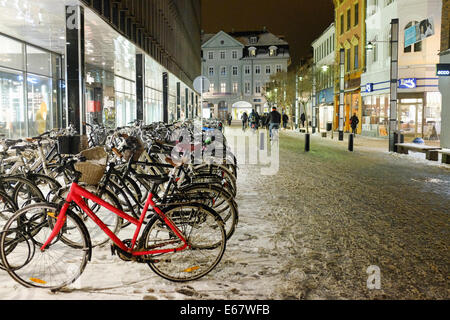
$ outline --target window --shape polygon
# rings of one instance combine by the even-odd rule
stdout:
[[[372,53],[373,51],[373,60],[372,58],[373,63],[377,62],[378,58],[378,49],[377,42],[378,38],[376,36],[373,41],[373,48]]]
[[[269,65],[267,65],[265,71],[266,74],[270,74],[271,72],[271,66]]]
[[[256,44],[257,42],[257,37],[255,36],[251,37],[250,36],[250,40],[249,38],[251,44]]]
[[[238,91],[238,83],[236,82],[234,83],[233,84],[233,93],[237,93]]]
[[[276,71],[277,73],[282,72],[282,66],[281,65],[277,65],[276,67]]]
[[[261,66],[257,65],[255,67],[255,74],[261,74]]]
[[[221,85],[221,93],[226,93],[226,83],[222,82]]]
[[[208,53],[208,58],[209,60],[213,60],[214,58],[214,52],[210,51]]]
[[[349,31],[351,27],[351,11],[349,8],[347,11],[347,31]]]
[[[209,67],[209,68],[208,72],[209,76],[214,76],[214,67]]]
[[[233,66],[232,69],[232,74],[233,76],[237,76],[238,74],[238,67],[237,66]]]
[[[245,82],[245,86],[244,88],[245,94],[248,94],[246,95],[250,94],[250,82]]]
[[[248,75],[249,73],[250,75],[250,66],[249,65],[245,65],[244,69],[244,73]]]
[[[344,32],[344,17],[343,13],[340,17],[340,34],[342,35]]]
[[[346,58],[347,62],[347,69],[346,67],[347,72],[350,72],[351,66],[351,50],[349,49],[348,48],[346,52],[347,56]]]
[[[359,68],[359,47],[357,44],[354,48],[354,68],[355,70]]]
[[[250,47],[249,50],[249,54],[251,57],[255,57],[256,55],[256,48],[254,47]]]
[[[221,51],[220,54],[220,59],[223,60],[225,59],[226,55],[225,56],[225,51]]]
[[[226,76],[226,67],[221,67],[220,75],[222,76]]]
[[[255,92],[256,94],[260,94],[261,92],[261,84],[260,82],[256,82],[255,87]]]
[[[238,57],[238,53],[235,49],[233,52],[232,50],[232,59],[237,59]]]
[[[214,83],[210,83],[209,92],[214,93],[215,91],[215,87]]]
[[[359,3],[356,3],[354,6],[354,26],[357,26],[359,22]]]
[[[273,46],[272,45],[269,49],[269,56],[276,56],[277,54],[277,47]]]

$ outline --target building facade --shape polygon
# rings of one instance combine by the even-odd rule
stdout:
[[[221,31],[216,34],[203,34],[202,59],[203,63],[202,70],[203,75],[209,79],[210,83],[209,91],[202,96],[207,107],[205,115],[221,119],[225,119],[228,113],[232,115],[233,120],[239,120],[244,112],[250,113],[253,108],[260,114],[270,111],[267,102],[263,95],[266,84],[270,82],[270,77],[274,74],[287,71],[290,62],[289,47],[287,42],[265,30],[259,31],[225,33]]]
[[[442,107],[441,118],[442,122],[441,137],[441,147],[443,148],[450,149],[450,75],[450,0],[443,0],[442,11],[442,20],[440,60],[440,64],[447,64],[445,72],[440,73],[439,80],[439,85],[442,96]]]
[[[322,34],[319,38],[315,40],[312,44],[314,58],[314,64],[316,79],[316,99],[315,106],[317,107],[318,125],[319,130],[326,131],[328,124],[333,122],[334,106],[334,97],[335,93],[334,80],[336,67],[335,44],[336,37],[335,32],[335,26],[333,22]]]
[[[336,46],[336,63],[340,64],[340,58],[339,53],[341,49],[345,49],[345,84],[344,107],[344,125],[343,132],[350,132],[350,118],[354,113],[361,119],[362,110],[361,93],[361,76],[365,69],[366,61],[366,53],[365,49],[366,41],[366,26],[365,22],[366,8],[367,0],[333,0],[335,8]],[[335,94],[335,108],[334,127],[338,129],[339,123],[339,94]],[[336,87],[339,88],[339,75],[336,73]],[[361,120],[357,129],[357,133],[361,133]]]
[[[440,42],[441,8],[442,0],[369,0],[367,4],[366,17],[367,43],[367,67],[361,78],[362,112],[362,134],[377,137],[388,137],[390,89],[390,60],[391,19],[399,18],[399,58],[398,111],[398,118],[399,128],[403,133],[407,141],[419,137],[436,140],[440,138],[441,126],[441,97],[438,87],[438,79],[436,75],[436,65],[439,60],[438,54]],[[433,28],[428,37],[413,44],[407,37],[410,32],[424,24],[423,21],[430,21]]]
[[[0,132],[8,137],[31,136],[49,129],[73,124],[78,131],[84,132],[83,121],[103,123],[110,127],[123,126],[136,119],[143,120],[147,123],[158,121],[168,121],[196,116],[198,96],[192,87],[192,80],[201,73],[200,46],[200,0],[156,1],[123,0],[119,1],[107,0],[39,0],[1,0],[0,5],[0,40],[3,44],[0,49]]]

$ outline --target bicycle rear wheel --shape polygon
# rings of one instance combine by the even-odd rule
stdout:
[[[26,207],[18,211],[9,219],[1,233],[0,244],[0,255],[4,268],[14,280],[26,287],[34,287],[52,289],[57,289],[65,286],[76,280],[82,273],[91,255],[91,245],[88,231],[78,216],[69,211],[67,213],[65,223],[60,232],[44,251],[39,250],[50,234],[56,218],[59,213],[59,207],[53,204],[37,203]]]
[[[176,282],[182,282],[196,280],[208,274],[220,261],[224,253],[226,245],[226,234],[223,226],[224,224],[220,216],[211,209],[201,204],[191,203],[190,204],[173,206],[164,209],[165,215],[175,224],[187,241],[189,247],[182,251],[159,254],[150,256],[149,267],[158,275],[168,280]],[[145,251],[167,249],[174,249],[182,246],[183,243],[159,216],[155,215],[150,221],[145,228],[140,241],[140,248]]]

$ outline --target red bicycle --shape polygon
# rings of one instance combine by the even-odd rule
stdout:
[[[202,204],[188,201],[172,205],[168,204],[159,208],[153,200],[159,186],[173,177],[150,177],[153,185],[139,219],[132,217],[89,192],[78,184],[79,177],[75,178],[64,204],[39,203],[28,206],[18,211],[8,220],[1,234],[0,245],[0,255],[5,268],[12,278],[24,286],[46,288],[55,290],[74,282],[82,273],[91,257],[92,249],[89,233],[81,218],[71,210],[71,205],[76,205],[106,233],[112,241],[111,250],[123,260],[147,263],[152,270],[163,278],[176,282],[195,280],[207,274],[220,262],[226,247],[226,237],[223,220],[214,210]],[[96,214],[86,205],[86,198],[136,226],[132,239],[120,240]],[[141,233],[148,211],[154,212],[152,216]]]

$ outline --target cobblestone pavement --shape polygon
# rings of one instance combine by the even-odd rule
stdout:
[[[275,176],[261,176],[259,166],[241,163],[238,178],[239,194],[237,199],[240,213],[240,227],[231,241],[221,268],[234,267],[241,283],[248,283],[247,293],[253,298],[292,299],[449,299],[449,255],[450,171],[449,166],[420,161],[411,157],[366,149],[348,152],[346,143],[314,136],[311,141],[311,152],[305,154],[303,135],[287,131],[281,133],[280,146],[280,170]],[[370,290],[367,286],[369,266],[379,266],[381,289]],[[258,287],[258,282],[266,284],[265,291]],[[232,128],[228,128],[228,136],[237,133]],[[232,256],[240,256],[241,262],[233,260]],[[234,277],[228,277],[228,282],[233,282]]]

